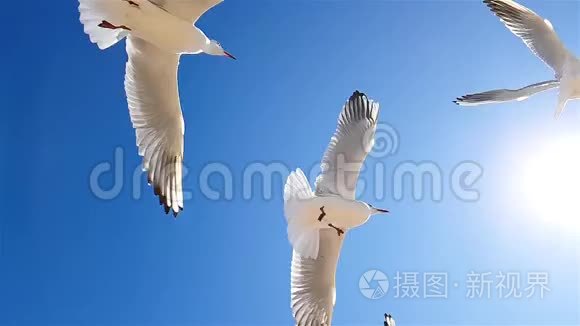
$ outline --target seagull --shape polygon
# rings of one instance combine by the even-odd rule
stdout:
[[[384,321],[384,326],[396,326],[395,320],[392,317],[392,315],[384,313],[385,320]]]
[[[288,227],[288,238],[294,249],[291,268],[291,308],[297,325],[331,325],[335,300],[335,273],[341,248],[346,232],[367,222],[371,215],[385,213],[389,210],[375,208],[367,203],[355,200],[355,189],[359,173],[367,155],[373,147],[379,109],[378,103],[369,100],[365,94],[355,91],[343,108],[338,120],[338,126],[323,157],[321,166],[322,171],[316,180],[316,189],[313,193],[305,174],[299,169],[290,173],[284,188],[284,209]]]
[[[459,97],[454,103],[464,106],[474,106],[482,104],[507,102],[513,100],[522,101],[537,93],[559,87],[559,94],[555,117],[559,118],[569,100],[580,98],[580,60],[567,50],[559,38],[549,20],[544,19],[531,10],[512,0],[482,0],[513,34],[521,38],[531,51],[553,70],[555,74],[555,79],[533,84],[519,89],[500,89]]]
[[[211,40],[199,29],[194,25],[203,14],[224,0],[79,0],[80,20],[91,41],[104,51],[126,37],[126,51],[128,55],[125,77],[125,88],[131,121],[135,130],[139,156],[143,156],[143,169],[148,172],[148,181],[167,213],[171,210],[175,218],[183,209],[182,173],[184,124],[180,103],[177,79],[178,66],[181,54],[194,54],[205,53],[211,55],[225,56],[235,60],[217,41]]]

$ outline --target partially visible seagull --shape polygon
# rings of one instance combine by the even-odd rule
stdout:
[[[392,317],[392,315],[384,313],[385,320],[384,321],[384,326],[396,326],[396,322],[395,321]]]
[[[379,110],[379,105],[371,100],[364,94],[357,91],[349,98],[338,119],[338,126],[322,159],[322,172],[316,180],[316,193],[313,192],[304,173],[299,169],[289,175],[284,190],[284,207],[288,228],[288,238],[294,249],[291,270],[291,308],[297,325],[331,325],[335,300],[335,273],[342,244],[346,231],[366,223],[371,215],[389,212],[384,209],[375,208],[364,202],[355,200],[355,190],[359,173],[367,155],[373,148]]]
[[[183,208],[182,173],[184,124],[181,109],[177,79],[178,64],[182,54],[195,54],[204,53],[236,59],[223,49],[217,41],[211,40],[199,29],[194,25],[201,15],[224,0],[79,0],[80,20],[91,41],[97,44],[100,49],[106,49],[127,36],[126,49],[129,58],[126,66],[125,87],[132,124],[136,131],[137,145],[139,149],[139,155],[143,156],[143,167],[148,173],[148,181],[167,213],[172,210],[175,217]]]
[[[559,117],[562,113],[568,100],[580,98],[580,60],[567,50],[556,33],[550,21],[542,18],[526,7],[512,0],[482,0],[499,18],[511,32],[520,37],[530,50],[550,67],[555,72],[555,79],[534,84],[518,89],[502,89],[467,95],[457,98],[456,104],[464,106],[473,106],[482,104],[506,102],[514,100],[521,101],[537,93],[554,88],[559,87],[559,96],[555,116]]]

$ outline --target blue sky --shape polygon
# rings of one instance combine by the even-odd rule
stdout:
[[[194,194],[177,221],[163,214],[150,189],[143,186],[141,198],[134,200],[131,174],[140,165],[123,89],[124,45],[102,52],[89,42],[78,20],[77,1],[26,2],[13,0],[4,6],[5,43],[1,56],[6,65],[1,79],[6,117],[2,121],[3,183],[0,223],[0,325],[70,325],[289,325],[292,321],[289,305],[289,272],[291,249],[286,239],[281,196],[283,177],[274,178],[272,199],[264,200],[257,180],[254,198],[243,199],[243,172],[251,163],[283,163],[288,169],[313,167],[320,159],[333,131],[341,105],[356,88],[382,103],[380,120],[396,129],[399,150],[385,158],[372,158],[366,163],[372,167],[384,161],[387,177],[403,162],[435,162],[445,178],[443,201],[415,200],[408,194],[398,202],[387,189],[386,199],[376,200],[373,192],[363,192],[360,198],[393,211],[389,217],[375,217],[365,226],[348,233],[337,274],[336,325],[380,324],[383,312],[391,312],[401,325],[530,324],[540,325],[579,324],[580,284],[578,222],[557,223],[561,216],[536,217],[533,204],[525,201],[517,176],[526,165],[528,156],[542,155],[540,145],[579,135],[580,103],[571,102],[561,121],[553,121],[556,92],[543,93],[527,101],[464,111],[450,101],[467,92],[521,86],[552,78],[551,72],[478,1],[227,1],[205,15],[197,25],[240,59],[236,61],[206,56],[183,57],[180,68],[180,90],[186,125],[185,162],[190,171],[184,186]],[[468,272],[519,272],[524,279],[528,272],[548,272],[550,290],[544,298],[516,299],[466,299]],[[580,53],[579,3],[572,1],[524,1],[526,5],[550,19],[571,52]],[[449,278],[448,299],[395,298],[394,277],[397,272],[446,272]],[[485,172],[476,185],[481,197],[478,202],[462,202],[450,192],[448,179],[457,163],[474,160]],[[199,172],[210,163],[226,165],[234,177],[233,199],[216,201],[206,198],[198,185]],[[124,149],[123,178],[101,177],[103,188],[122,181],[122,192],[112,200],[101,200],[90,190],[90,173],[100,162],[112,162],[116,148]],[[359,277],[374,268],[388,275],[392,285],[385,297],[370,301],[359,292]],[[8,14],[28,10],[34,7],[25,23]],[[220,178],[209,178],[213,188],[224,187]],[[369,168],[362,178],[373,177]]]

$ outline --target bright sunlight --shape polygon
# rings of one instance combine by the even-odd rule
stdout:
[[[529,209],[535,213],[547,223],[569,228],[580,229],[580,138],[569,137],[541,144],[535,153],[524,159],[521,187],[522,194]]]

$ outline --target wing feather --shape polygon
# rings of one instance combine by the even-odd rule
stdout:
[[[148,179],[166,212],[172,210],[175,216],[183,209],[182,176],[183,144],[184,125],[179,98],[177,79],[177,72],[179,61],[179,55],[164,52],[152,45],[138,38],[130,37],[127,40],[127,51],[129,58],[126,68],[125,86],[132,124],[136,132],[136,142],[139,149],[139,155],[143,156],[143,167],[148,173]]]
[[[148,0],[151,2],[170,13],[184,20],[189,21],[194,25],[200,17],[206,12],[210,9],[224,1],[222,0]]]
[[[335,194],[350,199],[354,199],[359,174],[368,153],[372,150],[377,123],[379,108],[378,103],[369,100],[365,94],[355,91],[343,108],[338,120],[338,126],[323,157],[321,165],[322,172],[316,180],[316,195]]]
[[[484,0],[484,2],[491,10],[506,26],[512,33],[521,38],[524,43],[529,47],[532,52],[553,69],[557,78],[561,77],[566,62],[572,55],[565,47],[559,38],[552,25],[548,20],[544,19],[531,10],[516,2],[511,0]]]
[[[334,230],[324,229],[320,229],[320,247],[319,256],[315,259],[301,257],[297,252],[293,253],[291,272],[291,306],[294,317],[298,325],[302,326],[319,325],[330,325],[332,318],[336,295],[335,274],[338,261],[344,237],[337,237]]]
[[[509,102],[515,100],[520,101],[524,100],[537,93],[545,91],[559,86],[559,82],[555,80],[547,81],[530,85],[522,88],[513,90],[511,89],[502,89],[494,90],[473,94],[469,94],[459,97],[453,102],[462,106],[475,106],[485,104]]]

